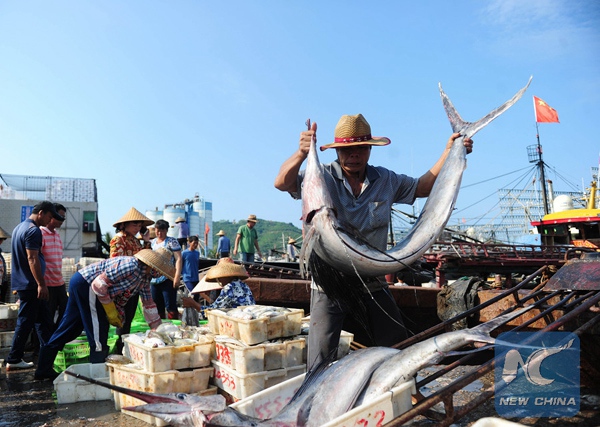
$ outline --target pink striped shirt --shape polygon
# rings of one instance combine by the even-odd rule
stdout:
[[[46,263],[46,267],[44,276],[45,282],[48,287],[56,287],[64,284],[64,280],[62,274],[62,268],[63,248],[62,241],[59,234],[56,230],[53,232],[46,227],[42,226],[41,229],[43,236],[43,242],[41,251],[44,257]]]

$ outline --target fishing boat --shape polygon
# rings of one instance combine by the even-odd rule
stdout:
[[[573,203],[568,197],[564,198],[557,198],[554,203],[555,208],[553,213],[546,214],[541,220],[530,223],[537,229],[541,237],[541,241],[543,245],[557,246],[558,245],[572,245],[576,247],[596,249],[600,247],[600,210],[596,205],[596,182],[592,182],[590,194],[586,208],[582,209],[573,209]]]

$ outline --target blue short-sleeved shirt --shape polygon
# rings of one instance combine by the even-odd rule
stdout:
[[[388,229],[392,205],[397,203],[408,204],[414,204],[418,179],[399,174],[382,167],[374,167],[367,164],[366,177],[361,194],[357,198],[353,194],[349,184],[344,178],[341,166],[338,161],[323,165],[325,181],[337,212],[337,217],[342,227],[359,231],[364,238],[372,245],[382,250],[387,250]],[[298,176],[296,192],[292,193],[292,197],[300,200],[305,170],[301,170]]]
[[[41,266],[42,277],[45,272],[45,261],[41,251],[43,238],[40,228],[29,218],[17,225],[12,234],[11,249],[11,284],[12,290],[33,290],[37,289],[37,283],[30,268],[27,256],[27,249],[32,250],[37,250]]]

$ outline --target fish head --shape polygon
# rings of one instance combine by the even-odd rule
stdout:
[[[209,419],[208,415],[221,412],[225,410],[226,406],[225,398],[221,395],[207,396],[197,396],[192,394],[182,393],[172,393],[168,394],[145,394],[142,396],[134,395],[148,404],[130,407],[124,407],[123,409],[130,411],[147,414],[161,419],[175,426],[205,426]]]

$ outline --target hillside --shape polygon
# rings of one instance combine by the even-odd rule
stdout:
[[[263,256],[268,256],[270,250],[274,249],[283,253],[289,237],[294,238],[297,242],[298,247],[300,246],[302,233],[300,229],[292,224],[274,221],[264,220],[258,217],[258,221],[255,227],[258,233],[259,245]],[[216,248],[219,236],[216,234],[222,229],[231,240],[233,246],[238,228],[242,225],[246,225],[246,219],[234,222],[223,220],[217,221],[213,221],[213,246],[209,252],[209,256],[215,256],[214,252]]]

